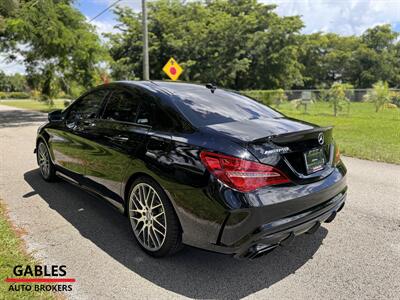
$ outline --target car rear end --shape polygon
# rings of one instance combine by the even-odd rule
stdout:
[[[331,127],[321,127],[305,122],[288,118],[277,111],[237,93],[216,88],[210,89],[205,86],[190,84],[156,83],[170,91],[168,97],[179,112],[196,129],[193,135],[201,138],[186,136],[184,140],[188,141],[187,148],[194,149],[189,153],[199,153],[199,163],[205,167],[197,171],[209,182],[200,187],[206,204],[211,198],[225,209],[219,218],[204,218],[197,223],[207,226],[208,244],[199,242],[200,237],[196,237],[196,246],[241,257],[255,258],[268,252],[279,245],[289,242],[297,235],[308,232],[313,232],[324,222],[332,221],[345,203],[347,186],[345,178],[346,169],[340,158],[339,150],[333,139]],[[196,225],[186,227],[186,232],[192,232]],[[208,242],[216,236],[216,242]]]
[[[332,127],[323,128],[293,120],[281,118],[273,121],[277,127],[279,123],[281,132],[263,137],[248,133],[240,138],[236,136],[237,143],[251,154],[246,159],[234,158],[228,155],[206,151],[202,151],[201,158],[208,170],[218,181],[223,183],[220,193],[230,208],[229,215],[222,226],[217,244],[221,252],[232,253],[241,258],[254,258],[265,254],[280,245],[290,242],[297,235],[315,232],[323,222],[331,222],[344,205],[346,197],[346,169],[340,158],[339,150],[332,137]],[[208,127],[220,132],[219,124]]]

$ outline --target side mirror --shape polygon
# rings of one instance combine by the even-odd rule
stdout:
[[[48,118],[49,122],[59,122],[63,120],[62,110],[57,110],[53,111],[48,114]]]

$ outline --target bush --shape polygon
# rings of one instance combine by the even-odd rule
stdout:
[[[32,90],[31,93],[31,98],[35,100],[40,100],[41,98],[41,92],[38,90]]]
[[[8,93],[8,98],[13,99],[28,99],[30,98],[30,94],[25,92],[12,92]]]
[[[392,103],[398,107],[400,107],[400,92],[396,91],[394,91],[391,93],[392,97]]]
[[[252,98],[258,101],[267,105],[271,105],[272,103],[271,94],[268,92],[270,91],[262,90],[251,90],[247,91],[243,91],[243,94]]]
[[[338,112],[343,110],[343,105],[346,105],[349,113],[350,105],[350,100],[348,96],[353,93],[353,87],[351,84],[341,83],[335,82],[329,90],[328,93],[329,98],[328,100],[330,103],[331,107],[333,107],[334,115],[336,117]]]
[[[288,100],[287,99],[285,92],[281,89],[277,89],[279,90],[250,90],[244,91],[241,93],[252,98],[264,104],[268,105],[272,105],[274,104],[278,106],[282,103]]]
[[[273,102],[276,106],[278,109],[280,105],[286,102],[287,102],[288,99],[284,90],[283,89],[279,89],[275,91],[274,90],[272,97]]]
[[[321,102],[329,102],[329,89],[321,89],[317,91],[319,92],[317,93],[313,93],[313,97],[312,100],[316,102],[320,101]]]
[[[370,102],[374,103],[375,107],[375,111],[377,112],[381,109],[388,103],[390,103],[394,95],[390,92],[389,87],[387,82],[379,81],[374,84],[372,89],[368,91],[366,95],[364,97],[364,101]]]
[[[63,91],[59,91],[56,96],[56,98],[61,99],[66,98],[68,95]]]
[[[8,92],[10,93],[4,92],[0,92],[0,99],[28,99],[30,98],[30,94],[25,92]]]
[[[384,109],[396,109],[398,108],[396,104],[392,103],[385,103],[383,106]]]

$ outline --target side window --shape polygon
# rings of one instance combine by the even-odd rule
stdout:
[[[137,112],[139,104],[139,98],[133,94],[129,93],[125,91],[114,91],[108,101],[102,117],[103,119],[119,121],[128,122],[135,122],[136,120]]]
[[[99,112],[100,108],[101,108],[102,102],[108,91],[106,90],[97,90],[85,96],[79,100],[76,104],[74,103],[70,109],[67,118],[67,120],[71,122],[75,122],[80,120],[85,119],[95,118]]]
[[[153,129],[158,130],[166,131],[170,131],[178,127],[177,120],[172,117],[172,113],[163,107],[155,101],[155,99],[148,95],[142,95],[142,103],[139,110],[137,121],[138,124],[147,125],[152,126]]]

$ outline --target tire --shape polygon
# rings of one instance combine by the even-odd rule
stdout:
[[[50,154],[46,145],[43,141],[38,142],[37,151],[37,160],[42,178],[46,181],[51,182],[55,181],[57,177],[56,178],[55,171],[55,167],[51,160],[50,155]]]
[[[169,256],[179,251],[182,246],[182,232],[179,221],[172,205],[162,188],[153,180],[147,177],[140,177],[134,181],[130,189],[127,208],[128,208],[128,215],[134,236],[139,246],[148,254],[154,257],[162,257]]]

